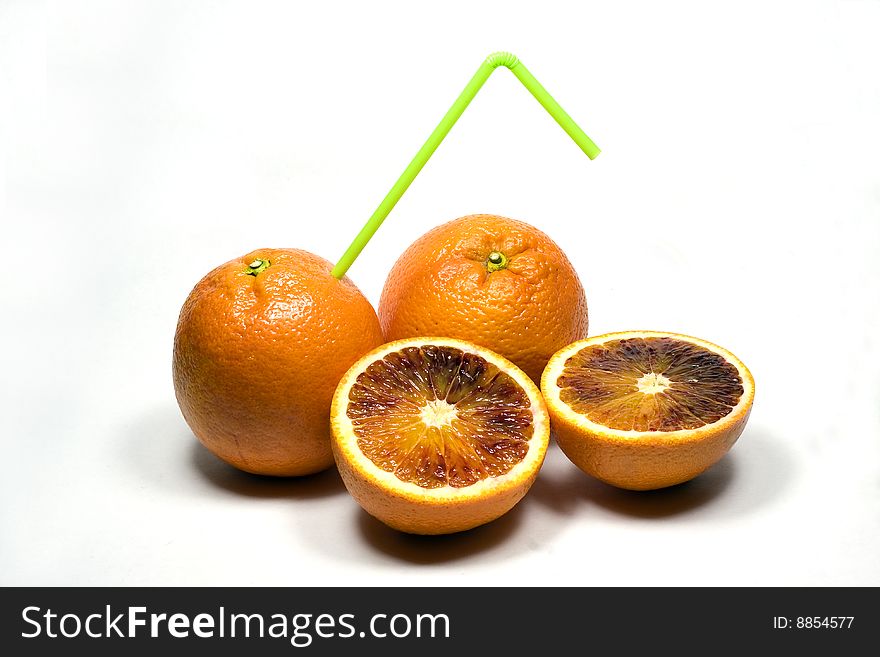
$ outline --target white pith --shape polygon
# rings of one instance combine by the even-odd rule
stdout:
[[[671,385],[671,381],[662,374],[652,372],[645,374],[636,381],[636,385],[640,393],[651,395],[661,393],[667,389]]]
[[[448,427],[457,416],[455,405],[450,404],[445,400],[430,400],[422,407],[421,414],[421,419],[426,427],[434,427],[441,428]]]

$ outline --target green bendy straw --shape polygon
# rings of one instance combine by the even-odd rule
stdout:
[[[332,275],[337,279],[341,279],[408,188],[494,70],[500,66],[507,67],[592,161],[601,151],[595,144],[518,59],[514,54],[506,52],[496,52],[487,57],[461,93],[371,216],[332,270]]]

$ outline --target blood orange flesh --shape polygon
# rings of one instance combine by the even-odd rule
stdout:
[[[557,381],[560,399],[578,413],[605,427],[625,431],[672,431],[697,428],[714,423],[730,413],[744,393],[743,382],[736,367],[719,354],[697,344],[672,337],[641,337],[612,340],[588,346],[569,357]]]
[[[351,422],[359,449],[372,463],[401,480],[428,489],[444,487],[463,488],[489,478],[505,475],[526,457],[534,430],[534,412],[528,394],[511,376],[479,355],[446,345],[426,344],[401,348],[385,355],[369,365],[357,377],[349,391],[346,413]]]

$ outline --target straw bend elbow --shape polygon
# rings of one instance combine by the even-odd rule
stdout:
[[[519,63],[518,58],[512,53],[504,51],[501,51],[490,54],[485,61],[492,69],[502,66],[511,69],[515,68]]]

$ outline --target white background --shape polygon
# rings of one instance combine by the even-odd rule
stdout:
[[[627,585],[880,585],[880,271],[880,2],[755,2],[720,3],[402,2],[20,2],[0,1],[0,238],[3,246],[0,584],[427,585],[476,584]],[[754,412],[742,439],[717,467],[688,485],[650,494],[618,491],[588,479],[553,448],[533,491],[513,512],[489,526],[458,536],[427,538],[396,534],[360,511],[333,471],[303,480],[266,480],[234,472],[201,448],[178,413],[170,376],[172,338],[179,308],[192,286],[212,267],[259,247],[298,247],[337,259],[488,52],[513,50],[604,151],[591,163],[505,69],[497,71],[349,273],[374,304],[391,264],[410,242],[433,226],[468,213],[491,212],[523,219],[543,229],[565,248],[580,274],[590,302],[591,334],[639,328],[686,332],[725,345],[747,363],[758,381]]]

